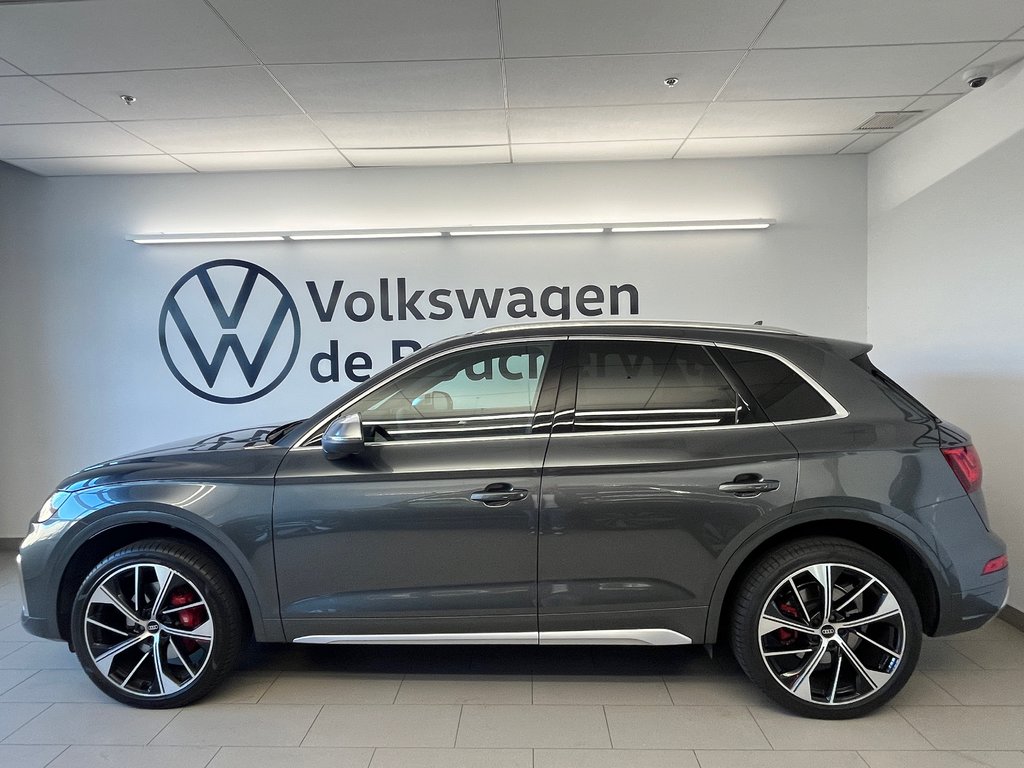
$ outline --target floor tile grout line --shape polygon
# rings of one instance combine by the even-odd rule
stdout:
[[[463,704],[458,705],[460,708],[458,721],[454,740],[452,746],[453,749],[457,747],[460,728],[465,705]]]
[[[765,740],[771,750],[775,750],[776,748],[764,730],[750,706],[746,704],[745,708]]]
[[[27,726],[55,705],[51,701],[39,712],[2,739],[0,739],[0,744],[15,743],[7,741],[19,731]]]
[[[298,747],[302,747],[308,736],[322,712],[326,704],[320,704],[316,714],[307,728],[301,740],[299,740]]]
[[[207,762],[205,763],[203,768],[208,768],[211,763],[215,760],[217,756],[223,748],[223,746],[218,746],[215,750],[213,754]]]
[[[602,705],[602,710],[606,727],[606,731],[608,735],[609,744],[611,749],[615,749],[614,741],[611,733],[609,720],[608,719],[607,705]]]
[[[70,749],[71,745],[66,745],[51,760],[44,764],[43,768],[51,765],[57,760],[66,752]]]
[[[376,752],[379,747],[372,747],[370,756],[369,760],[364,768],[371,768],[372,765],[375,758]]]
[[[939,682],[933,678],[928,673],[929,670],[916,670],[914,674],[919,674],[926,678],[940,689],[952,697],[959,705],[966,706],[973,706],[960,700],[954,691],[948,689]],[[944,671],[942,670],[930,670],[933,671]]]
[[[939,748],[923,733],[910,722],[896,706],[890,704],[885,706],[885,709],[888,709],[894,712],[905,722],[909,725],[914,732],[920,735],[929,746],[934,750],[939,750]]]
[[[184,708],[179,708],[172,718],[163,726],[156,733],[144,746],[148,746],[152,745],[153,741],[167,728],[171,725],[184,710]]]

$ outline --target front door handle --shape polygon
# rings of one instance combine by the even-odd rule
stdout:
[[[520,501],[529,497],[529,491],[513,488],[509,483],[493,483],[482,490],[471,493],[470,500],[488,505],[493,507],[506,505],[514,501]]]
[[[780,482],[776,480],[764,479],[761,475],[753,474],[744,474],[736,477],[732,482],[722,483],[719,487],[719,491],[736,495],[742,497],[753,497],[765,492],[770,492],[776,490],[780,487]]]

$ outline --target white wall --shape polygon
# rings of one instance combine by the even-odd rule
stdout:
[[[1024,470],[1024,422],[1019,405],[1024,394],[1024,73],[1016,66],[871,155],[869,159],[868,208],[868,339],[877,346],[871,358],[944,418],[969,430],[981,455],[984,469],[984,489],[994,529],[1008,542],[1011,556],[1011,606],[1024,607],[1024,524],[1018,484]]]
[[[632,283],[638,288],[640,317],[771,324],[842,337],[865,337],[865,162],[862,157],[806,158],[408,169],[185,176],[88,177],[39,179],[2,169],[4,224],[0,281],[6,298],[0,305],[2,396],[0,400],[0,537],[21,537],[28,519],[59,479],[85,464],[177,437],[304,416],[340,394],[348,385],[314,383],[309,373],[309,359],[337,338],[343,351],[369,349],[378,369],[389,361],[388,340],[409,337],[424,342],[509,320],[387,321],[319,323],[304,282],[315,279],[327,294],[334,279],[343,279],[347,288],[374,289],[379,278],[403,276],[420,287],[495,287]],[[283,281],[297,302],[303,326],[299,359],[283,384],[262,399],[236,406],[208,402],[187,391],[171,376],[158,347],[158,313],[170,288],[187,270],[215,258],[242,258],[265,267]],[[219,231],[591,221],[746,218],[776,218],[780,224],[767,231],[527,238],[471,238],[408,242],[342,242],[142,247],[124,240],[127,233],[170,231]]]

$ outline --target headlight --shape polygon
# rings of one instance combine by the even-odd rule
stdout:
[[[40,510],[36,518],[36,522],[41,523],[45,522],[53,516],[70,495],[69,493],[62,491],[58,491],[49,497]]]

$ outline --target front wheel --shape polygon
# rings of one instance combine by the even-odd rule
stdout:
[[[860,546],[841,539],[819,538],[794,541],[767,554],[748,574],[737,595],[732,622],[733,653],[748,676],[773,700],[802,715],[825,719],[842,719],[860,716],[874,710],[897,694],[912,674],[920,652],[922,631],[918,605],[906,582],[890,564]]]
[[[99,688],[116,700],[141,708],[166,708],[186,705],[207,694],[235,664],[241,648],[243,622],[232,585],[222,569],[206,554],[183,542],[156,539],[138,542],[114,552],[97,565],[84,580],[73,605],[71,630],[74,648],[86,673]]]

